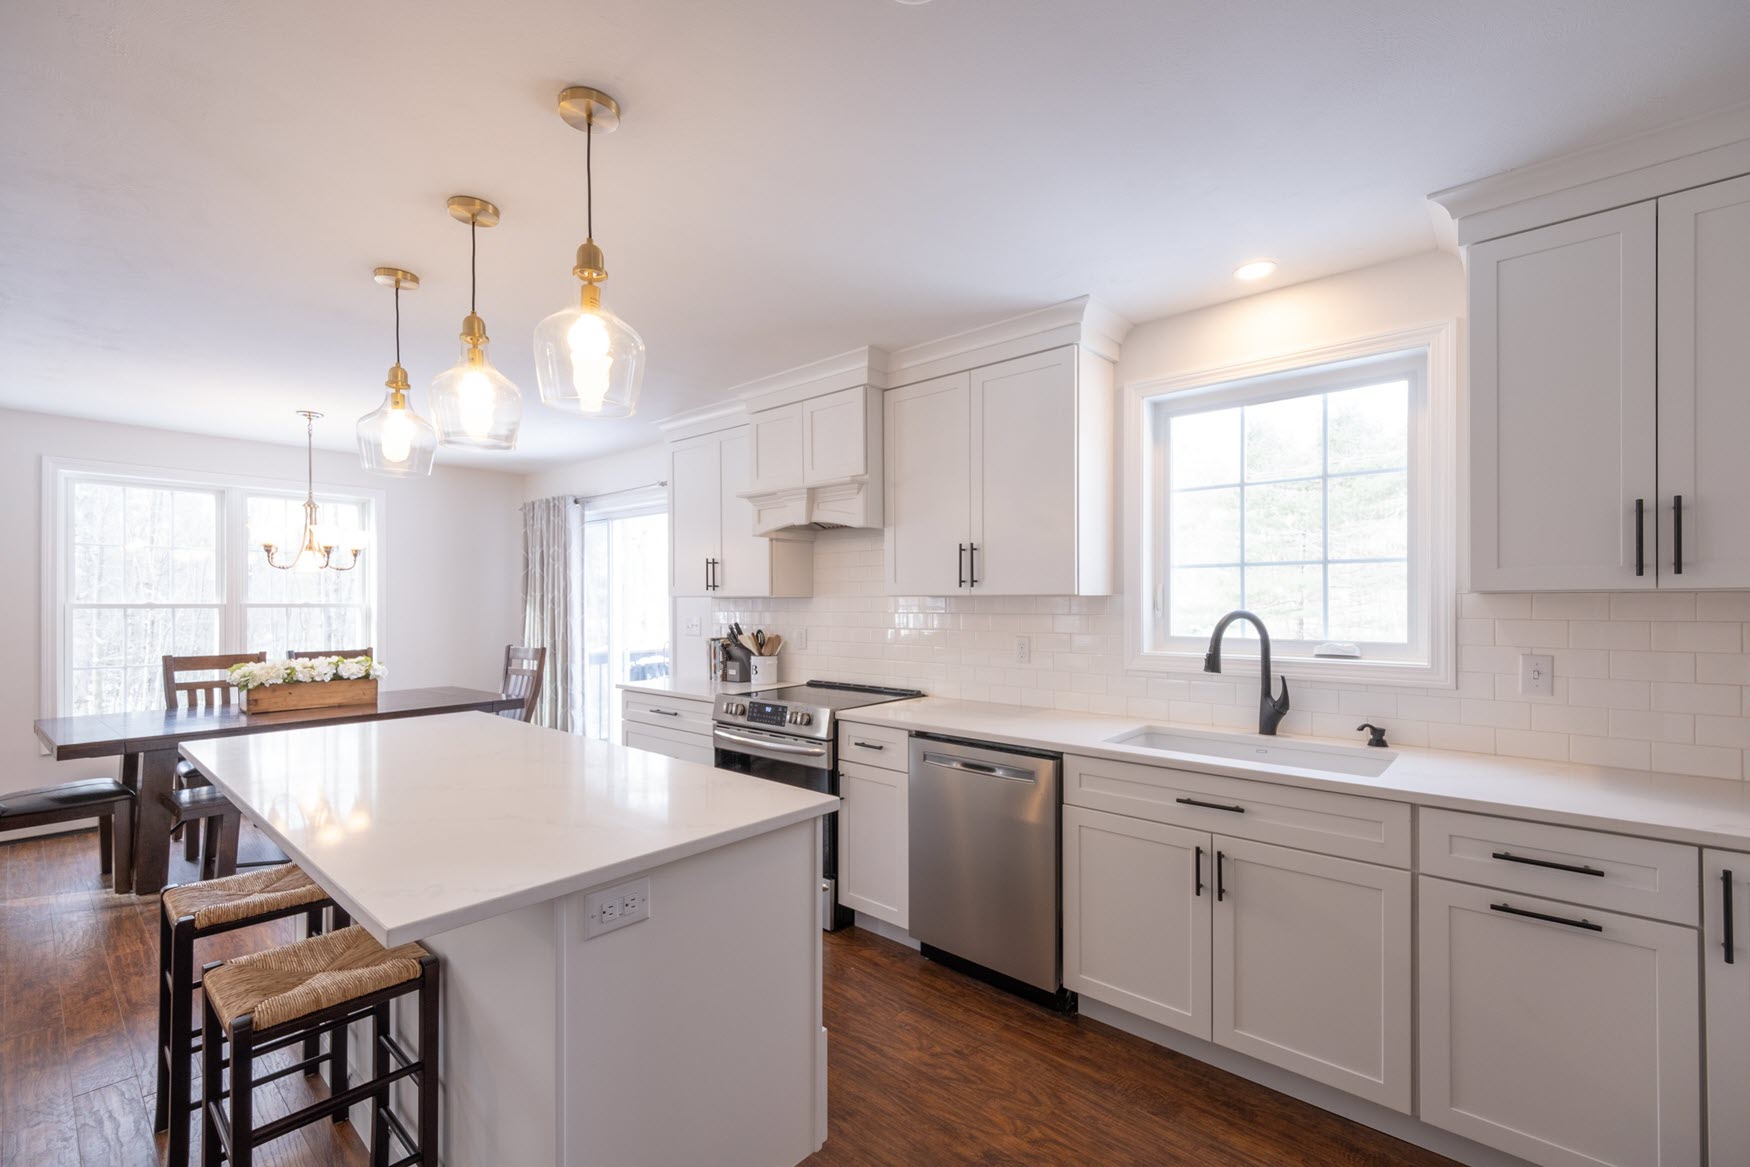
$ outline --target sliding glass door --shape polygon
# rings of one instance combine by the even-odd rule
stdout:
[[[617,742],[620,738],[619,682],[660,678],[670,675],[671,657],[670,601],[668,591],[669,518],[663,491],[629,492],[584,503],[583,571],[584,669],[584,733]]]

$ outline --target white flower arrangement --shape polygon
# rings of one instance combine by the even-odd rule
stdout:
[[[241,690],[287,683],[307,683],[340,680],[381,679],[386,673],[386,667],[369,656],[346,658],[337,655],[302,659],[242,663],[231,667],[228,672],[231,684]]]

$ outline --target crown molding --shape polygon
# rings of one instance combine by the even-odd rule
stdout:
[[[1068,344],[1078,344],[1107,360],[1116,362],[1121,345],[1133,323],[1091,296],[1083,296],[929,342],[891,351],[888,363],[888,388],[892,388]]]
[[[662,419],[656,424],[668,441],[676,441],[746,424],[746,410],[742,401],[737,399],[694,409]]]
[[[728,393],[744,403],[748,412],[771,408],[845,389],[869,385],[885,389],[889,354],[883,349],[866,346],[732,387]]]
[[[1456,243],[1468,244],[1750,173],[1750,104],[1745,104],[1441,190],[1427,196],[1431,204],[1454,222]]]

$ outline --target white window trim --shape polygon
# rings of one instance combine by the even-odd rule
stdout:
[[[232,545],[247,545],[246,516],[235,498],[248,493],[285,494],[303,498],[308,485],[305,480],[222,474],[189,469],[61,458],[44,455],[41,461],[41,500],[39,717],[61,717],[65,695],[62,667],[66,646],[66,607],[63,602],[66,583],[69,511],[65,504],[69,480],[86,476],[224,491],[217,555],[222,569],[219,598],[221,652],[249,651],[241,645],[244,579],[242,561],[229,555]],[[325,488],[317,485],[316,502],[366,500],[371,506],[371,546],[367,551],[371,598],[372,647],[382,651],[382,616],[388,573],[381,552],[386,533],[386,495],[382,490],[364,487]]]
[[[1350,684],[1448,688],[1456,686],[1455,628],[1457,509],[1457,321],[1441,321],[1245,363],[1126,383],[1123,389],[1122,443],[1126,669],[1162,673],[1202,673],[1202,652],[1150,650],[1147,644],[1148,604],[1156,585],[1154,566],[1150,559],[1152,512],[1148,491],[1151,434],[1146,413],[1150,399],[1329,364],[1416,350],[1426,352],[1426,404],[1413,439],[1416,460],[1427,467],[1429,487],[1417,517],[1428,536],[1424,553],[1428,618],[1428,661],[1342,660],[1273,656],[1273,667],[1289,678]],[[1224,647],[1225,672],[1256,675],[1256,642],[1232,637]]]

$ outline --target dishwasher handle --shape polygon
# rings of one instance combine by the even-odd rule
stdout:
[[[925,763],[936,767],[1031,784],[1038,782],[1038,775],[1034,770],[954,757],[950,755],[925,751],[921,757]]]

